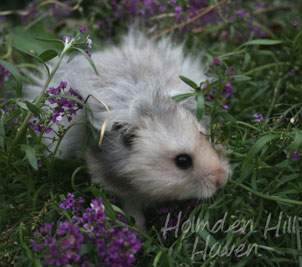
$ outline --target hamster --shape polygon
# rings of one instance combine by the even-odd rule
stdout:
[[[84,100],[90,93],[106,104],[110,110],[110,117],[102,143],[97,150],[92,146],[87,149],[85,158],[93,182],[116,195],[121,201],[124,211],[135,219],[136,226],[140,229],[144,230],[145,220],[143,214],[143,210],[159,201],[191,199],[202,199],[211,197],[217,189],[225,184],[232,171],[223,148],[210,143],[207,137],[207,130],[204,124],[195,118],[195,104],[193,97],[179,104],[170,98],[175,95],[192,92],[191,88],[180,79],[179,74],[196,81],[204,81],[206,77],[198,57],[184,56],[182,45],[173,45],[170,39],[163,39],[157,42],[149,40],[143,33],[132,30],[125,36],[121,45],[109,47],[105,50],[93,53],[92,58],[100,75],[96,75],[86,59],[81,56],[75,57],[71,63],[63,63],[55,75],[51,85],[56,86],[62,81],[66,81],[72,88],[77,89]],[[67,133],[60,146],[62,152],[61,157],[73,157],[80,148],[85,135],[85,126],[74,126]],[[85,110],[80,111],[75,120],[88,120],[95,129],[99,131],[107,115],[106,109],[99,103],[90,98],[87,103],[93,112],[93,117]]]

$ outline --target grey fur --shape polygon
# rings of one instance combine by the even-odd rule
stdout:
[[[181,81],[178,76],[183,75],[195,81],[202,81],[206,78],[198,57],[184,57],[182,46],[173,45],[167,38],[156,43],[149,40],[141,33],[130,30],[121,46],[114,46],[103,51],[94,53],[92,57],[100,75],[96,76],[87,61],[82,57],[77,57],[69,64],[64,64],[55,75],[52,85],[56,86],[61,81],[66,81],[85,98],[88,94],[92,94],[110,107],[111,115],[101,147],[96,149],[91,146],[86,153],[88,168],[92,176],[93,182],[100,184],[107,190],[117,195],[121,200],[127,213],[135,218],[137,227],[144,229],[144,218],[141,210],[157,201],[176,199],[199,198],[206,198],[212,196],[218,187],[226,182],[231,170],[223,151],[220,147],[215,148],[202,133],[206,134],[207,130],[203,123],[199,123],[193,114],[195,105],[194,100],[190,99],[179,104],[172,100],[170,96],[191,92],[191,88]],[[83,127],[73,127],[63,140],[61,145],[62,157],[74,156],[81,145],[85,132]],[[88,104],[92,110],[94,119],[85,111],[81,111],[76,120],[88,119],[94,128],[100,130],[107,114],[102,105],[90,98]],[[175,164],[175,157],[185,152],[193,158],[193,166],[187,170],[179,169]]]

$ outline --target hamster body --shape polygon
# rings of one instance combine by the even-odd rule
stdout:
[[[194,198],[201,199],[211,197],[215,192],[217,188],[226,183],[231,170],[222,148],[212,145],[206,137],[207,130],[203,123],[197,121],[194,114],[195,99],[190,99],[180,104],[170,98],[175,95],[192,92],[191,88],[179,79],[179,74],[196,81],[202,81],[206,79],[198,58],[184,56],[182,46],[174,45],[167,38],[157,42],[151,41],[141,33],[132,30],[124,39],[121,45],[111,47],[99,52],[93,53],[92,58],[100,75],[97,76],[85,58],[81,56],[77,57],[70,63],[63,63],[55,75],[51,85],[56,86],[62,81],[66,81],[68,85],[77,90],[84,99],[91,94],[106,104],[110,110],[110,117],[101,146],[97,149],[90,147],[86,153],[86,161],[93,181],[119,197],[127,214],[134,217],[138,228],[143,229],[145,224],[142,210],[158,201],[175,200]],[[80,148],[85,135],[85,126],[74,126],[67,133],[60,146],[62,153],[61,157],[73,157]],[[81,110],[72,123],[76,120],[89,120],[93,127],[99,131],[107,115],[106,109],[99,103],[90,98],[87,103],[93,114],[93,119],[86,110]]]

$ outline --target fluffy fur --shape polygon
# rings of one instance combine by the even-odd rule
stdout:
[[[102,145],[97,149],[90,147],[86,154],[86,159],[93,181],[101,185],[106,189],[116,194],[120,198],[126,212],[135,218],[137,226],[143,230],[144,222],[143,209],[156,201],[195,198],[207,198],[213,195],[217,188],[226,183],[231,170],[222,148],[213,146],[208,140],[205,135],[207,131],[205,126],[197,121],[194,114],[194,98],[179,104],[171,100],[171,96],[191,92],[192,89],[179,79],[180,74],[196,81],[202,81],[206,78],[198,57],[184,56],[182,46],[174,45],[167,39],[156,42],[151,41],[142,34],[131,30],[120,46],[114,46],[93,54],[93,58],[100,76],[95,74],[88,62],[82,56],[76,57],[70,64],[63,64],[55,75],[52,85],[57,86],[60,81],[65,81],[75,89],[77,89],[84,99],[88,94],[92,94],[107,104],[111,112],[110,118]],[[61,143],[62,157],[72,157],[80,147],[85,134],[85,128],[81,126],[72,127]],[[93,113],[93,118],[84,110],[77,116],[76,120],[88,119],[95,129],[100,130],[107,114],[103,106],[91,98],[88,103]],[[175,158],[181,154],[189,155],[192,159],[192,166],[187,169],[180,169],[175,162]]]

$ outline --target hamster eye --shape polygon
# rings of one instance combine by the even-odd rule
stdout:
[[[184,169],[186,169],[190,168],[192,165],[192,160],[191,156],[190,156],[187,154],[179,154],[175,159],[175,163],[178,168],[186,170]]]

